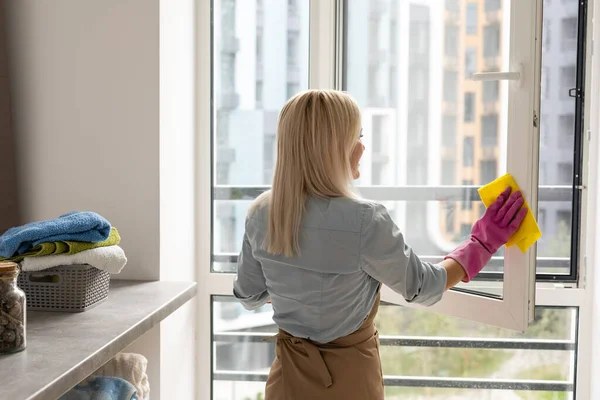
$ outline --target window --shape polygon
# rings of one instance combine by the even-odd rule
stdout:
[[[287,43],[287,61],[288,65],[292,65],[294,66],[298,64],[298,43],[299,39],[297,33],[289,33]]]
[[[473,93],[465,93],[464,98],[464,122],[472,122],[474,121],[475,109],[475,94]]]
[[[560,69],[560,82],[562,93],[563,98],[567,97],[570,89],[575,88],[576,80],[576,66],[567,66]]]
[[[577,39],[577,34],[578,22],[576,17],[572,18],[566,18],[562,19],[561,24],[562,29],[561,36],[561,47],[563,51],[573,51],[576,49]]]
[[[465,210],[472,210],[473,208],[473,204],[472,200],[471,195],[469,192],[465,197],[465,201],[462,202],[462,209]],[[468,187],[473,186],[474,183],[473,180],[463,180],[462,182],[462,186],[464,187]]]
[[[446,206],[445,222],[446,228],[446,232],[449,233],[453,233],[455,228],[455,215],[456,211],[455,206],[454,204],[448,203]]]
[[[443,146],[451,148],[456,148],[457,143],[456,134],[456,126],[457,122],[456,117],[452,116],[443,116],[443,124],[442,128],[443,130],[442,135],[443,139],[442,142]]]
[[[500,47],[500,37],[499,26],[495,25],[484,27],[484,57],[496,57],[499,55]]]
[[[466,167],[471,167],[473,166],[474,152],[474,139],[471,137],[465,137],[463,143],[463,166]]]
[[[471,75],[477,71],[477,49],[475,48],[467,48],[465,52],[465,78],[469,78]]]
[[[581,154],[573,141],[583,132],[567,133],[566,126],[582,118],[564,88],[576,87],[577,52],[563,52],[560,45],[542,49],[543,85],[541,111],[540,140],[547,144],[539,154],[540,165],[521,168],[535,137],[530,119],[534,109],[525,99],[534,98],[531,79],[518,91],[510,84],[494,82],[466,83],[460,70],[449,68],[444,57],[465,57],[465,76],[469,48],[476,49],[484,65],[476,65],[476,70],[492,70],[488,58],[495,58],[497,71],[510,63],[511,47],[534,42],[532,27],[511,22],[509,17],[530,12],[527,2],[477,1],[487,14],[478,14],[480,29],[465,39],[467,18],[443,19],[440,12],[466,12],[468,1],[414,1],[395,15],[397,33],[391,33],[391,17],[380,11],[374,19],[377,7],[345,7],[343,38],[346,43],[340,76],[320,73],[328,68],[329,59],[316,51],[319,38],[309,38],[310,24],[325,23],[308,19],[319,12],[308,5],[326,8],[321,1],[295,0],[300,26],[297,44],[298,80],[286,81],[287,55],[286,5],[266,10],[263,17],[263,108],[252,107],[255,82],[248,81],[246,67],[259,64],[258,49],[248,48],[253,40],[239,40],[240,50],[225,44],[227,38],[251,38],[255,31],[252,19],[239,19],[250,3],[238,0],[214,0],[213,57],[199,57],[212,65],[213,129],[204,128],[214,137],[212,154],[197,172],[215,177],[210,199],[212,207],[211,275],[202,275],[210,292],[212,323],[200,327],[213,355],[212,375],[200,387],[213,387],[213,400],[252,400],[264,397],[264,380],[274,357],[273,343],[260,341],[276,332],[270,305],[249,313],[230,297],[232,277],[222,272],[235,272],[246,212],[251,201],[270,183],[276,154],[267,152],[274,144],[277,115],[286,98],[309,87],[333,87],[339,82],[358,102],[364,115],[384,115],[381,141],[367,148],[363,162],[364,176],[372,182],[358,184],[363,197],[384,203],[418,255],[435,263],[469,234],[474,221],[485,209],[474,186],[508,171],[524,186],[530,186],[533,174],[540,172],[537,209],[544,234],[537,251],[537,279],[574,285],[579,263],[571,253],[572,232],[581,225],[572,187],[574,179],[573,155]],[[432,313],[405,304],[399,296],[384,290],[385,301],[408,306],[382,305],[377,322],[381,337],[382,368],[386,386],[386,398],[573,398],[578,366],[579,296],[563,296],[564,290],[555,285],[552,300],[538,288],[534,322],[527,328],[526,305],[529,292],[523,288],[515,290],[535,265],[514,247],[501,250],[476,280],[447,293]],[[562,39],[562,19],[577,10],[578,2],[561,3],[544,9],[544,32],[558,45]],[[378,54],[402,54],[407,58],[396,64],[396,81],[392,84],[392,69],[386,62],[368,66],[373,43]],[[472,93],[475,124],[465,127],[457,103],[465,100],[464,93]],[[447,41],[436,47],[433,39],[446,32],[446,24],[460,24],[454,49]],[[517,49],[529,66],[534,64],[535,45]],[[508,114],[508,97],[528,106]],[[518,139],[507,133],[507,126],[521,126]],[[488,325],[495,324],[526,330],[521,334]],[[371,20],[377,35],[372,44],[368,40]],[[510,274],[505,274],[505,262],[520,266]],[[418,76],[425,76],[424,91],[416,90]],[[386,162],[374,156],[378,149],[386,149]],[[420,126],[418,138],[411,135],[410,127]],[[314,69],[309,76],[309,52]],[[327,32],[333,22],[317,31]],[[512,154],[507,171],[507,150]],[[282,35],[266,35],[276,29]]]
[[[568,114],[559,116],[559,124],[558,128],[559,132],[559,144],[560,148],[567,148],[572,147],[574,142],[575,120],[575,116],[572,114]]]
[[[561,183],[559,184],[568,185],[572,184],[573,179],[572,164],[568,163],[560,162],[557,167],[558,171],[558,180]]]
[[[498,100],[499,90],[499,81],[483,81],[483,103],[493,103]]]
[[[457,89],[458,80],[457,73],[452,71],[444,71],[444,100],[449,103],[456,103],[458,94]]]
[[[543,30],[542,35],[544,46],[543,44],[544,50],[549,50],[551,45],[551,34],[552,30],[551,26],[552,20],[545,19],[543,25]]]
[[[551,95],[550,88],[551,90],[551,85],[549,71],[547,67],[543,67],[542,69],[541,82],[542,98],[545,99],[549,99]]]
[[[442,185],[452,185],[456,184],[456,162],[453,160],[442,160]]]
[[[488,12],[492,12],[500,10],[501,6],[501,0],[485,0],[485,11]]]
[[[486,115],[481,118],[482,132],[482,147],[486,148],[495,147],[498,145],[498,115]]]
[[[445,36],[445,55],[449,57],[454,57],[458,56],[458,28],[451,26],[447,26]]]
[[[473,2],[468,2],[466,10],[466,35],[473,35],[477,34],[478,26],[478,4]]]
[[[497,161],[482,161],[480,169],[480,185],[484,185],[496,179],[497,177]]]
[[[256,105],[257,109],[262,107],[263,97],[263,85],[262,81],[257,80],[255,86],[255,91]]]

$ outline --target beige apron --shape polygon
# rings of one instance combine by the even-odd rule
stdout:
[[[276,357],[266,383],[266,400],[384,400],[384,391],[379,350],[379,337],[373,321],[378,311],[380,298],[379,293],[369,315],[358,330],[349,335],[325,344],[321,344],[305,339],[297,338],[282,330],[272,339],[276,339]]]

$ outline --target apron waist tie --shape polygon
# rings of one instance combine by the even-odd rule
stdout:
[[[303,339],[296,339],[301,342],[304,348],[307,353],[310,360],[316,371],[321,378],[326,388],[332,387],[332,379],[329,371],[325,363],[319,350],[315,345],[308,341]]]
[[[296,344],[301,343],[304,348],[313,367],[321,379],[326,389],[333,385],[332,378],[324,360],[318,348],[314,344],[307,340],[294,337],[288,334],[280,333],[276,335],[262,340],[266,342],[274,340],[280,341],[279,340],[289,341]]]

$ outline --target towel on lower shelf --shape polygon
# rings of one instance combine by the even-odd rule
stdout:
[[[62,241],[99,242],[108,239],[111,229],[110,223],[104,217],[92,212],[73,212],[64,215],[56,219],[38,222],[34,222],[18,227],[11,228],[0,237],[0,256],[9,258],[25,252],[33,247],[46,242]]]
[[[119,246],[115,245],[114,246],[102,247],[83,251],[72,255],[64,254],[35,257],[25,257],[21,264],[21,271],[28,272],[40,271],[58,266],[75,265],[89,265],[98,269],[106,271],[112,274],[119,274],[128,261],[123,250]]]
[[[137,395],[139,400],[145,400],[149,398],[150,388],[146,371],[148,363],[147,359],[142,354],[126,353],[120,353],[102,367],[96,371],[93,375],[104,376],[115,376],[126,380],[132,384],[137,390]]]
[[[67,241],[60,241],[41,243],[24,253],[14,257],[6,258],[0,257],[0,261],[7,260],[19,263],[27,256],[36,257],[49,255],[66,254],[75,254],[87,250],[100,247],[106,247],[119,244],[121,239],[119,234],[116,228],[112,226],[110,234],[107,240],[100,242],[93,243],[91,242]]]
[[[60,398],[60,400],[135,400],[139,398],[136,393],[135,387],[130,383],[123,379],[117,377],[95,376],[87,379],[76,386]]]

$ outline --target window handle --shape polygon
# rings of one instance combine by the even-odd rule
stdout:
[[[518,64],[518,71],[502,72],[481,72],[473,73],[470,78],[474,81],[498,81],[505,80],[518,82],[519,87],[521,87],[523,82],[523,68],[522,64]]]
[[[520,80],[520,72],[482,72],[480,73],[473,73],[471,76],[471,80],[476,81],[488,81],[507,80],[511,80],[513,81]]]

